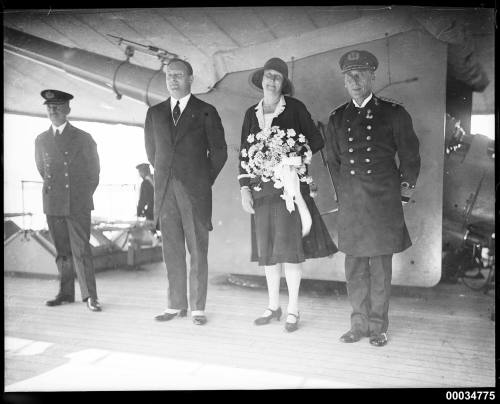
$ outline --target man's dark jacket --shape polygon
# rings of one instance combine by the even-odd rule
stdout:
[[[89,134],[73,126],[68,121],[61,135],[56,139],[51,128],[39,135],[35,141],[35,159],[37,168],[43,179],[43,210],[46,215],[65,216],[94,209],[93,194],[99,183],[100,166],[96,143]]]
[[[180,117],[176,127],[173,123],[169,99],[148,109],[145,122],[145,146],[148,159],[155,170],[154,220],[158,221],[169,180],[173,176],[183,184],[190,198],[195,213],[208,228],[212,230],[211,216],[212,212],[212,193],[211,188],[227,159],[227,148],[221,119],[213,106],[191,95],[187,104]]]

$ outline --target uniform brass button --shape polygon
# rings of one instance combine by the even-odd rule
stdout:
[[[372,170],[366,170],[368,171],[365,173],[370,174],[372,173]]]
[[[369,125],[365,128],[367,128],[367,130],[371,130],[372,129],[371,125]]]
[[[66,155],[69,153],[66,151],[65,154]]]
[[[347,131],[350,132],[351,130],[351,128],[348,128]]]
[[[68,175],[68,173],[65,173],[66,178]]]
[[[351,170],[350,173],[351,175],[355,175],[355,171],[353,170]]]
[[[48,186],[49,191],[51,188],[51,186]]]
[[[373,149],[371,147],[367,147],[366,151],[369,152]]]
[[[373,138],[371,136],[367,136],[366,139],[367,140],[369,141]]]
[[[67,162],[65,160],[64,165],[67,165]]]
[[[350,164],[354,164],[355,162],[352,158],[350,161]]]
[[[47,178],[51,178],[51,175],[47,175]]]
[[[352,142],[354,140],[353,137],[349,137],[348,140],[350,142]]]
[[[372,161],[368,158],[366,158],[365,161],[366,163],[370,163]]]
[[[69,188],[69,184],[66,184],[65,187],[68,188]]]
[[[353,148],[349,148],[348,150],[351,154],[354,150]]]

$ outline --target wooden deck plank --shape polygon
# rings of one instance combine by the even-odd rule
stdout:
[[[301,328],[296,333],[288,334],[283,331],[284,320],[262,327],[255,327],[252,322],[267,304],[266,290],[244,288],[226,283],[224,274],[211,273],[207,305],[208,324],[203,327],[194,326],[189,318],[176,319],[168,323],[158,323],[152,318],[164,309],[166,276],[160,265],[151,265],[141,271],[115,270],[97,274],[98,290],[104,309],[103,313],[90,313],[82,302],[54,308],[44,307],[43,302],[52,296],[57,288],[57,280],[5,277],[5,335],[58,344],[60,352],[75,352],[91,348],[130,353],[158,358],[183,360],[213,366],[274,372],[300,378],[300,385],[315,385],[320,380],[342,386],[367,387],[422,387],[495,386],[494,352],[494,322],[489,320],[488,311],[495,298],[467,290],[459,285],[455,287],[445,286],[431,290],[417,289],[397,291],[391,300],[390,321],[390,343],[384,348],[371,347],[366,339],[355,344],[343,344],[337,338],[349,328],[350,305],[345,294],[319,295],[307,292],[301,293]],[[36,365],[31,361],[6,353],[6,372],[11,380],[19,380],[32,372],[22,370]],[[287,298],[283,290],[281,300],[285,310]],[[53,362],[47,357],[40,362],[48,366]],[[50,347],[43,355],[50,355]],[[68,360],[60,356],[60,363]]]

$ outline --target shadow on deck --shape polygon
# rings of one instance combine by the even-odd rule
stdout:
[[[440,284],[433,288],[393,287],[390,312],[389,344],[382,348],[372,347],[366,339],[354,344],[342,344],[338,337],[349,328],[350,308],[343,283],[333,282],[304,281],[301,290],[301,321],[299,331],[290,334],[283,331],[284,320],[260,327],[253,326],[253,319],[261,314],[267,303],[267,294],[260,277],[247,277],[243,281],[221,273],[211,272],[206,310],[209,322],[203,327],[193,325],[189,316],[164,323],[155,322],[153,317],[166,307],[166,275],[162,264],[150,264],[138,270],[109,270],[97,274],[98,294],[104,310],[100,313],[90,312],[82,302],[50,308],[43,303],[56,294],[58,283],[56,279],[5,276],[5,391],[251,389],[347,388],[495,387],[495,322],[490,319],[494,304],[494,290],[486,294],[470,290],[461,284]],[[281,305],[286,309],[286,290],[281,291]]]

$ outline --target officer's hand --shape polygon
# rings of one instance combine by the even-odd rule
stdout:
[[[243,209],[248,213],[252,214],[256,213],[255,212],[253,208],[253,200],[252,196],[251,191],[249,188],[243,187],[245,188],[241,188],[241,200]]]
[[[403,206],[407,204],[409,202],[412,195],[414,191],[414,185],[413,187],[407,182],[402,182],[401,185],[401,196],[402,204]]]

